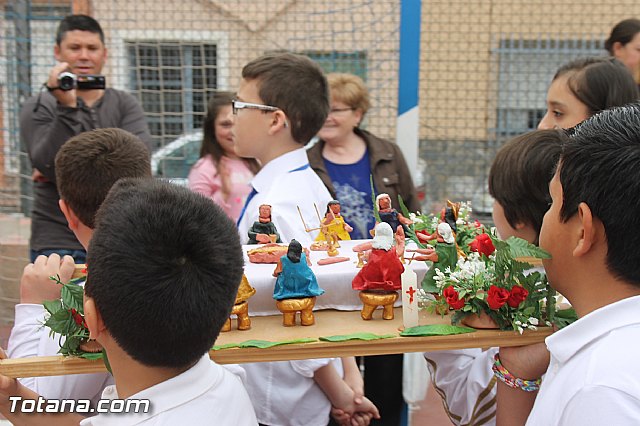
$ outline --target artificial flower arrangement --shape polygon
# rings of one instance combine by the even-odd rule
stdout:
[[[62,286],[60,299],[44,301],[43,305],[48,315],[43,325],[50,329],[49,335],[53,336],[56,332],[59,336],[60,354],[70,356],[77,356],[92,359],[98,359],[103,357],[102,350],[96,342],[89,339],[89,332],[84,318],[83,305],[84,290],[80,284],[86,277],[75,278],[66,283],[61,282],[59,276],[53,276],[49,278]]]
[[[462,322],[471,325],[475,322],[473,316],[490,318],[497,328],[522,332],[526,329],[535,329],[539,326],[549,326],[554,323],[561,328],[575,320],[575,313],[572,309],[556,312],[555,291],[550,287],[543,271],[534,269],[532,265],[521,259],[526,258],[544,259],[550,257],[546,251],[515,236],[505,240],[498,239],[494,229],[488,230],[476,220],[471,219],[472,210],[469,203],[447,203],[455,212],[456,233],[455,242],[459,256],[453,267],[447,266],[442,270],[434,263],[433,279],[424,281],[418,295],[422,305],[425,309],[443,314],[450,310],[454,311],[451,320],[454,325]],[[434,239],[424,245],[418,234],[433,234],[438,224],[444,220],[444,212],[439,216],[406,213],[414,223],[410,228],[409,236],[422,248],[443,244]]]

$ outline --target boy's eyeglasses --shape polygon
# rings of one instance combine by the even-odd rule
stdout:
[[[256,109],[264,111],[276,111],[281,108],[266,105],[244,102],[236,100],[232,100],[232,111],[233,115],[237,115],[238,110],[243,109]]]

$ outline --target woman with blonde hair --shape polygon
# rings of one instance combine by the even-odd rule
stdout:
[[[322,180],[333,197],[341,202],[343,218],[354,228],[351,239],[369,239],[369,230],[375,226],[371,193],[370,176],[372,176],[375,192],[389,194],[394,208],[399,210],[398,195],[400,195],[411,212],[419,209],[419,203],[409,170],[400,148],[395,144],[376,136],[360,127],[363,120],[370,107],[369,93],[362,79],[355,75],[343,73],[329,73],[327,77],[330,89],[330,111],[324,125],[318,134],[320,140],[307,152],[310,165]]]

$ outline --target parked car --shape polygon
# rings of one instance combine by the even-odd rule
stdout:
[[[181,136],[153,153],[151,159],[151,166],[153,175],[160,178],[168,179],[175,183],[186,185],[189,172],[191,168],[199,158],[200,149],[203,136],[202,131],[196,131]]]

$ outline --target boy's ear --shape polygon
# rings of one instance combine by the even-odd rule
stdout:
[[[282,110],[278,110],[273,113],[273,120],[271,124],[269,133],[274,134],[283,129],[287,129],[290,125],[286,115]]]
[[[68,223],[68,227],[73,231],[77,230],[79,226],[80,222],[77,216],[64,200],[60,199],[59,202],[59,206],[65,217]]]
[[[577,218],[579,229],[576,231],[580,233],[576,246],[573,251],[574,256],[579,257],[588,253],[596,243],[598,228],[594,221],[592,213],[587,203],[581,202],[578,207]]]
[[[95,339],[100,337],[104,333],[106,329],[102,320],[100,313],[97,308],[93,299],[90,297],[85,296],[83,306],[84,304],[84,316],[90,335],[90,339]]]

